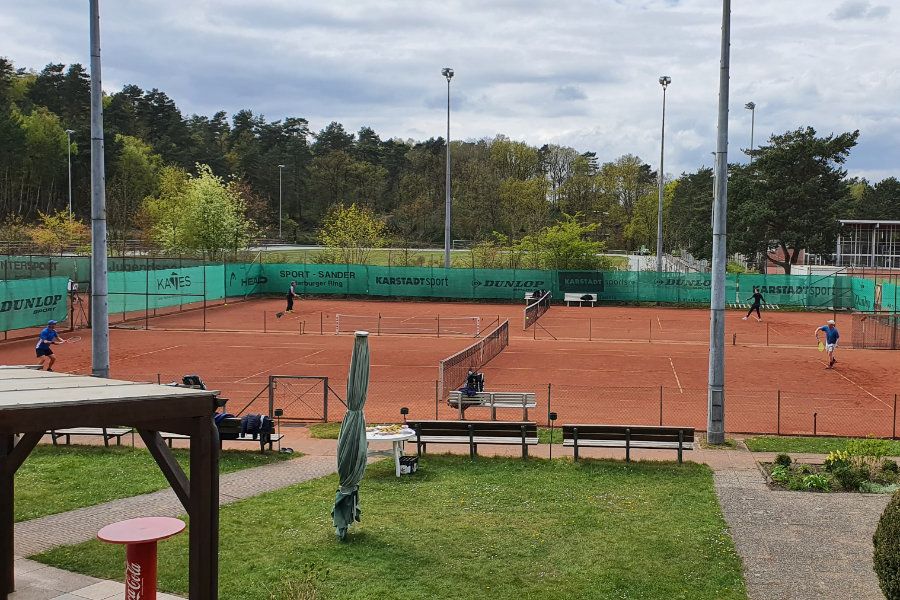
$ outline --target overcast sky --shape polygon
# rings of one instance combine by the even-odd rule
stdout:
[[[716,142],[722,2],[712,0],[332,0],[100,0],[103,89],[112,93],[129,84],[163,90],[187,116],[249,109],[271,121],[291,116],[307,118],[314,133],[336,120],[352,133],[369,125],[383,138],[422,140],[446,135],[447,84],[440,70],[447,65],[456,71],[450,85],[451,139],[473,140],[500,134],[537,146],[553,143],[596,152],[601,163],[631,153],[658,169],[663,95],[659,75],[672,77],[666,96],[665,173],[675,175],[711,165]],[[887,0],[734,0],[732,6],[730,81],[729,162],[745,162],[751,136],[751,112],[743,107],[749,101],[756,102],[754,142],[764,144],[770,135],[810,125],[821,135],[860,129],[860,139],[847,164],[850,173],[876,182],[900,174],[898,101],[900,97],[900,7]],[[40,71],[49,62],[89,64],[89,2],[66,0],[2,0],[0,53],[18,66]]]

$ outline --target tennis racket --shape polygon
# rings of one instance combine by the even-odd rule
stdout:
[[[821,341],[819,341],[818,344],[818,351],[823,352],[825,349],[825,344]]]
[[[66,343],[77,343],[83,340],[81,336],[73,336],[66,339]]]

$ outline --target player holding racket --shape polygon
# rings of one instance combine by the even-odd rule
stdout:
[[[764,298],[760,293],[758,288],[754,288],[754,293],[748,301],[752,300],[753,302],[746,316],[741,320],[747,320],[755,309],[757,316],[757,321],[760,322],[762,321],[760,311],[760,305],[765,302]]]
[[[815,336],[818,342],[820,342],[819,333],[821,331],[825,331],[826,339],[825,349],[828,352],[829,362],[827,369],[833,369],[833,365],[837,362],[834,356],[835,347],[840,336],[836,328],[834,320],[828,320],[826,325],[816,329]]]
[[[289,313],[293,313],[293,307],[294,297],[299,298],[299,295],[295,291],[296,282],[292,280],[289,290],[286,295],[287,306],[284,312]]]
[[[44,357],[48,358],[46,371],[53,371],[52,367],[55,362],[55,358],[50,345],[66,343],[65,339],[61,338],[55,328],[57,323],[55,320],[50,320],[46,328],[41,331],[38,342],[36,346],[36,355],[43,367],[44,363]]]

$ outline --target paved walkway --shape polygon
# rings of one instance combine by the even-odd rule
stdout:
[[[707,464],[715,471],[714,480],[719,501],[745,568],[745,579],[750,600],[843,600],[850,597],[862,600],[883,598],[872,568],[872,535],[883,508],[889,500],[889,495],[845,494],[818,494],[769,490],[755,460],[772,460],[773,454],[751,453],[744,448],[737,450],[695,450],[690,458]],[[180,516],[184,511],[171,489],[16,524],[16,592],[10,595],[10,600],[100,600],[123,597],[124,589],[122,583],[101,580],[56,569],[22,558],[61,545],[75,544],[92,539],[103,525],[138,516]],[[307,455],[300,458],[221,476],[220,503],[224,504],[332,473],[336,471],[335,440],[309,440],[304,429],[285,428],[282,444]],[[637,458],[671,460],[673,452],[637,451]],[[621,457],[616,450],[590,449],[583,455]],[[428,445],[431,452],[460,451],[460,446]],[[532,455],[547,457],[550,449],[545,445],[532,448]],[[520,449],[497,447],[497,454],[519,455]],[[553,456],[571,455],[558,446],[553,446]],[[822,457],[808,456],[806,460],[821,462]],[[160,594],[159,598],[169,600],[175,597]]]

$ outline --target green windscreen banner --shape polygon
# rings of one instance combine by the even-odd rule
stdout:
[[[46,277],[41,278],[0,281],[0,330],[7,331],[45,325],[49,320],[66,321],[68,312],[67,291],[68,277]]]
[[[213,298],[212,294],[219,292],[218,298],[223,297],[224,284],[221,264],[215,272],[218,285],[209,284],[211,295],[206,295],[205,267],[193,267],[147,271],[120,271],[108,273],[108,313],[122,313],[185,305]]]
[[[876,287],[876,296],[877,300],[875,310],[891,311],[895,313],[900,312],[898,292],[900,292],[900,286],[890,283],[885,282]]]

